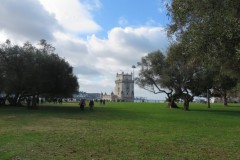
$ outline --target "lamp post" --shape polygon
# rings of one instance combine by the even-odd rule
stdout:
[[[133,89],[132,93],[133,101],[134,103],[134,69],[137,67],[134,65],[132,65],[133,71]]]
[[[134,69],[137,67],[134,65],[132,65],[133,71],[133,81],[134,79]]]
[[[207,100],[208,108],[210,108],[209,93],[209,89],[207,89]]]

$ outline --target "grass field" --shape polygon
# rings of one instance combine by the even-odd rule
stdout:
[[[38,110],[29,110],[25,108],[11,107],[0,107],[0,160],[10,159],[17,160],[74,160],[84,159],[95,160],[139,160],[144,159],[148,160],[152,159],[156,160],[167,159],[171,160],[175,159],[184,160],[208,160],[212,159],[223,160],[240,160],[240,104],[232,104],[228,107],[224,107],[220,104],[213,104],[209,110],[205,104],[190,104],[190,111],[184,111],[180,109],[170,109],[166,108],[166,104],[160,103],[108,103],[104,106],[97,103],[92,113],[87,106],[85,111],[81,112],[77,103],[67,103],[60,105],[41,105]]]

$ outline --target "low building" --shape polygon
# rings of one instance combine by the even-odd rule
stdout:
[[[82,99],[90,100],[101,99],[101,94],[99,93],[91,93],[81,92],[78,94],[72,95],[74,96],[72,97],[78,101]]]
[[[104,99],[108,101],[113,101],[114,102],[118,100],[117,96],[115,95],[114,94],[112,91],[110,95],[107,95],[107,93],[104,94],[102,93],[101,92],[100,99]]]
[[[224,99],[223,101],[223,98],[219,97],[211,97],[210,99],[210,103],[223,103]],[[228,97],[227,100],[228,98],[228,103],[240,103],[240,97]]]
[[[222,103],[224,101],[219,97],[211,97],[210,99],[210,103]]]

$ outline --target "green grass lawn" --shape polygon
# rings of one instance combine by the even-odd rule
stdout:
[[[0,107],[0,159],[29,160],[50,160],[73,159],[77,160],[81,159],[98,160],[113,160],[117,159],[130,160],[152,159],[156,160],[167,159],[192,160],[197,159],[208,160],[212,159],[221,160],[240,160],[240,104],[230,104],[229,107],[224,107],[220,104],[213,104],[211,109],[207,109],[206,104],[190,104],[190,111],[184,111],[181,109],[170,109],[166,108],[166,104],[160,103],[108,103],[105,105],[95,104],[94,112],[91,112],[88,106],[84,112],[80,111],[77,103],[66,103],[61,105],[50,105],[48,104],[40,106],[38,110],[29,110],[23,107]]]

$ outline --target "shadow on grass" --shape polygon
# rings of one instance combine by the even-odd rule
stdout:
[[[240,110],[228,110],[233,108],[226,108],[226,110],[220,109],[215,109],[209,108],[211,109],[193,109],[190,111],[195,112],[204,112],[213,114],[218,115],[216,114],[221,115],[232,116],[236,116],[240,117]],[[236,108],[235,106],[232,107]]]
[[[64,106],[64,103],[63,105],[53,106],[41,106],[40,105],[38,109],[28,109],[25,107],[2,106],[0,106],[0,116],[3,115],[11,115],[13,114],[17,116],[35,115],[41,117],[52,117],[68,119],[75,119],[100,120],[122,120],[120,119],[129,120],[133,120],[142,119],[148,117],[151,113],[140,112],[136,111],[132,111],[124,109],[119,108],[107,107],[108,106],[94,107],[94,111],[90,111],[90,107],[85,107],[84,111],[81,111],[79,107],[77,106]]]
[[[24,107],[0,106],[0,115],[12,114],[17,115],[25,115],[29,114],[38,116],[49,117],[53,117],[69,119],[77,119],[82,118],[80,119],[97,120],[135,120],[154,119],[156,120],[164,118],[166,116],[173,116],[177,114],[184,115],[186,112],[182,110],[174,110],[174,113],[172,115],[170,110],[163,108],[157,110],[157,112],[153,111],[141,110],[141,111],[133,109],[129,110],[125,108],[118,107],[100,106],[94,107],[94,111],[90,111],[89,107],[85,107],[85,110],[83,111],[80,110],[79,106],[69,106],[62,104],[64,105],[55,105],[57,106],[49,105],[40,106],[37,110],[28,109]],[[211,109],[203,108],[190,108],[189,114],[196,114],[197,112],[202,113],[220,115],[232,116],[236,116],[240,117],[240,107],[232,106],[234,107],[218,108],[209,108]]]

